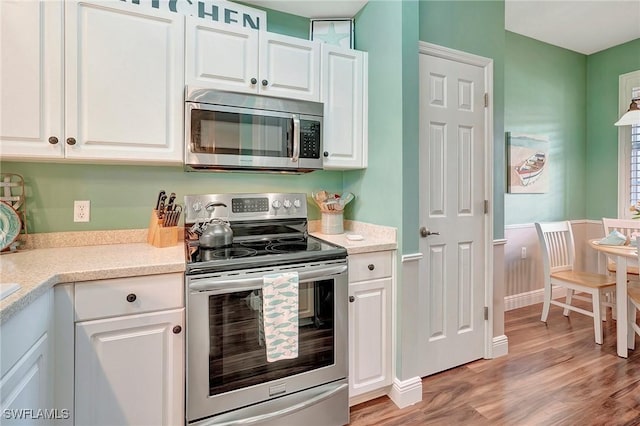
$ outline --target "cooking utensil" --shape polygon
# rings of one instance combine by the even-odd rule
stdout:
[[[172,211],[174,208],[174,201],[176,197],[176,193],[172,192],[169,197],[166,208],[167,211]]]
[[[165,201],[167,198],[166,192],[165,194],[161,195],[159,203],[158,212],[158,218],[161,219],[163,218],[165,209]]]
[[[233,232],[228,222],[221,219],[215,218],[205,224],[204,232],[199,236],[199,243],[201,247],[208,248],[222,248],[231,246],[233,239]]]
[[[158,210],[159,210],[160,206],[161,198],[166,195],[166,192],[163,190],[161,190],[158,195],[156,204],[155,209]]]

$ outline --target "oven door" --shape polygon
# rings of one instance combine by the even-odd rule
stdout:
[[[292,170],[303,169],[322,169],[321,146],[321,118],[283,112],[191,102],[187,102],[185,118],[185,164],[191,168],[252,169]]]
[[[316,264],[308,264],[244,271],[234,275],[187,276],[187,419],[190,423],[204,418],[273,399],[346,378],[348,374],[348,291],[347,264],[345,260]],[[297,271],[299,277],[298,358],[268,362],[260,317],[263,274]]]

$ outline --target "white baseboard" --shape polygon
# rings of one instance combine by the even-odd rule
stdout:
[[[388,395],[390,393],[391,385],[379,389],[349,398],[349,405],[350,407],[379,397]]]
[[[390,392],[388,396],[399,408],[404,408],[419,402],[422,400],[422,382],[420,377],[415,377],[401,382],[398,378],[395,378]]]
[[[492,358],[497,358],[502,356],[506,356],[508,353],[508,339],[506,335],[500,335],[502,336],[497,336],[493,338],[492,351]]]
[[[504,301],[505,307],[505,311],[507,311],[543,302],[544,298],[544,289],[539,289],[510,296],[505,296]],[[553,298],[564,297],[566,296],[566,288],[554,288],[553,294]]]

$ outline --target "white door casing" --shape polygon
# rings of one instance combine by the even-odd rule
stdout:
[[[628,207],[631,205],[631,190],[630,186],[631,168],[631,134],[632,126],[621,126],[617,128],[618,130],[618,217],[632,219],[632,214]],[[619,117],[627,111],[635,89],[640,87],[640,70],[628,73],[619,76]]]
[[[490,136],[491,118],[490,109],[485,107],[485,93],[489,93],[491,74],[491,61],[468,54],[421,43],[419,60],[420,74],[420,224],[433,234],[420,239],[420,249],[424,256],[421,262],[419,277],[419,296],[422,316],[419,327],[423,330],[421,341],[421,377],[432,374],[484,357],[490,357],[491,316],[485,321],[484,306],[491,307],[491,250],[492,226],[491,215],[485,213],[485,200],[491,200],[491,156],[493,152]]]

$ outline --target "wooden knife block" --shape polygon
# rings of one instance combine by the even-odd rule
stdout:
[[[174,246],[178,243],[178,226],[168,227],[162,227],[162,220],[158,218],[158,211],[154,209],[151,215],[147,239],[147,242],[152,245],[159,248]]]

